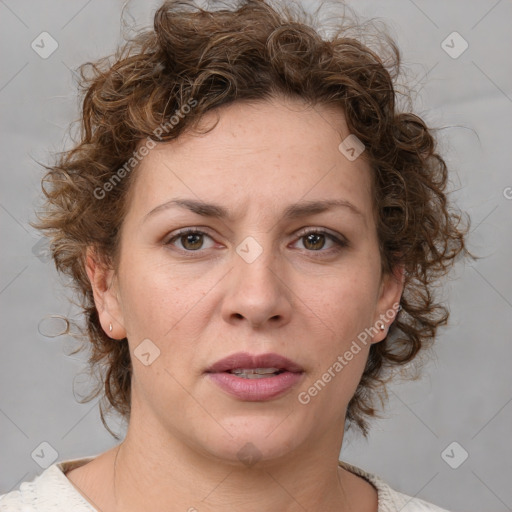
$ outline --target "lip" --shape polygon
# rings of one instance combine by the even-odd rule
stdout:
[[[228,356],[218,361],[206,370],[207,373],[215,373],[224,372],[239,368],[251,369],[260,368],[277,368],[291,372],[296,373],[305,371],[301,366],[287,358],[278,354],[273,353],[269,353],[257,355],[253,355],[244,352],[240,352]]]
[[[243,401],[267,401],[280,397],[296,385],[302,378],[304,370],[301,366],[287,358],[278,354],[271,353],[256,355],[241,352],[233,354],[218,361],[206,370],[206,375],[225,392]],[[274,376],[255,379],[244,379],[228,372],[238,368],[250,369],[261,368],[278,368],[283,372]]]

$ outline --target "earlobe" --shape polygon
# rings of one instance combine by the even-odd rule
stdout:
[[[403,291],[405,279],[405,268],[402,264],[395,267],[392,272],[384,275],[382,279],[375,321],[375,331],[377,331],[373,338],[374,343],[379,342],[386,338],[390,326],[393,322],[400,309],[400,301]]]
[[[114,270],[106,264],[93,248],[89,247],[86,253],[86,270],[92,289],[95,304],[102,327],[107,336],[116,339],[122,339],[126,337],[126,331],[124,327],[124,323],[122,311],[117,291],[116,277]]]

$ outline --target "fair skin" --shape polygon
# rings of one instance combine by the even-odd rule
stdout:
[[[118,340],[127,337],[133,364],[131,417],[126,437],[122,444],[66,475],[101,512],[153,510],[214,512],[230,510],[291,512],[309,510],[376,512],[377,492],[371,484],[338,466],[347,406],[360,381],[371,344],[383,341],[392,318],[385,321],[385,329],[375,333],[346,366],[306,405],[298,401],[299,392],[307,391],[357,339],[357,335],[374,324],[399,301],[404,283],[400,273],[382,275],[372,203],[370,169],[362,157],[350,162],[337,148],[349,132],[340,109],[317,106],[311,108],[297,99],[276,99],[252,104],[238,103],[220,109],[220,123],[208,135],[186,135],[151,150],[137,170],[123,227],[118,265],[115,271],[100,264],[90,250],[86,265],[104,332]],[[278,353],[298,363],[303,369],[298,383],[277,398],[261,401],[247,401],[228,394],[210,379],[204,371],[218,360],[238,351],[253,354]],[[183,207],[168,205],[148,215],[156,207],[177,198],[214,203],[230,211],[231,218],[204,217]],[[282,213],[291,204],[340,199],[346,204],[288,219]],[[160,350],[160,355],[146,367],[133,352],[147,338]],[[250,264],[235,250],[248,236],[257,241],[262,251]],[[250,442],[257,462],[248,466],[237,454]],[[175,235],[179,228],[193,227],[205,233],[197,238]],[[323,231],[348,241],[348,246],[337,246]],[[318,235],[307,237],[304,228]]]

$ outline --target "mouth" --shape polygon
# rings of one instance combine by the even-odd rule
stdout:
[[[286,371],[281,369],[275,368],[257,368],[253,369],[245,368],[238,368],[229,371],[228,373],[235,375],[238,377],[246,379],[258,379],[272,377],[280,374]]]
[[[299,383],[305,371],[301,366],[287,358],[276,354],[253,355],[246,353],[237,353],[222,359],[207,369],[205,373],[211,380],[225,392],[243,401],[264,401],[273,399],[281,396]]]

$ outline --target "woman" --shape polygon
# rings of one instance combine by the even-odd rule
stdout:
[[[399,70],[399,52],[391,40],[387,46],[394,60],[387,63],[375,52],[341,30],[324,40],[299,14],[273,8],[261,0],[248,0],[232,10],[202,11],[189,2],[166,2],[155,14],[154,29],[140,34],[112,59],[83,67],[82,139],[49,170],[44,185],[47,203],[38,226],[50,236],[56,268],[71,277],[82,297],[91,366],[100,370],[104,404],[129,422],[126,437],[118,446],[94,457],[59,462],[0,500],[0,510],[138,511],[142,510],[191,511],[246,510],[411,511],[443,509],[393,490],[380,477],[338,460],[345,429],[355,427],[366,437],[376,398],[384,398],[386,380],[431,345],[438,326],[446,322],[447,310],[436,301],[431,288],[459,254],[465,254],[465,231],[445,194],[446,164],[436,151],[432,133],[418,116],[396,109],[393,80]]]

